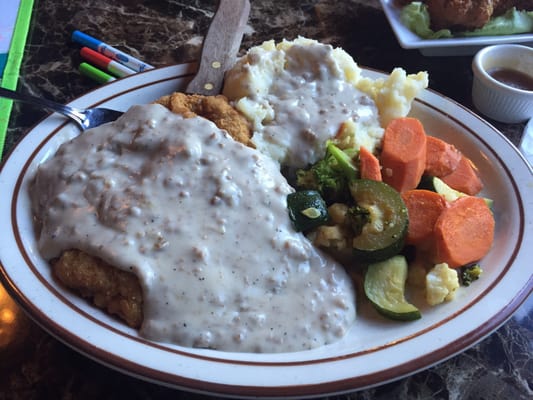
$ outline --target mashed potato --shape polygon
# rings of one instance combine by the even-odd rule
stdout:
[[[253,126],[252,142],[260,150],[286,166],[303,167],[323,157],[327,139],[337,138],[343,147],[358,148],[362,145],[374,152],[380,145],[385,126],[393,118],[408,115],[413,98],[428,85],[427,73],[423,72],[409,76],[400,68],[395,69],[388,78],[374,80],[361,76],[362,70],[345,50],[300,37],[292,41],[284,40],[277,44],[272,40],[250,49],[227,74],[223,92],[251,122]]]

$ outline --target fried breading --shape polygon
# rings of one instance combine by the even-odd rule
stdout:
[[[445,29],[451,29],[468,30],[480,28],[488,22],[493,14],[494,8],[494,0],[426,0],[428,11],[431,17],[431,25],[434,30]]]
[[[95,305],[111,314],[120,317],[131,327],[139,328],[143,320],[142,301],[142,290],[137,277],[132,273],[124,271],[110,265],[98,258],[78,250],[73,249],[63,252],[59,258],[51,262],[53,272],[56,278],[64,285],[84,297],[92,300]]]
[[[225,130],[236,140],[251,147],[254,147],[250,140],[252,135],[250,124],[246,118],[241,114],[231,105],[226,97],[222,95],[208,96],[175,92],[156,101],[158,103],[163,105],[175,113],[181,114],[186,118],[190,118],[198,115],[208,119],[215,123],[218,128]]]
[[[431,20],[431,27],[435,30],[443,29],[460,30],[471,30],[483,27],[493,16],[497,16],[502,14],[513,7],[520,9],[533,10],[533,0],[425,0]],[[402,0],[401,4],[406,3]]]
[[[533,0],[494,0],[494,15],[499,15],[504,13],[510,9],[510,8],[515,7],[519,10],[526,10],[533,11]]]

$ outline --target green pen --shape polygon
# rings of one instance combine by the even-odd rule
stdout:
[[[79,67],[80,73],[99,83],[104,84],[115,80],[116,78],[98,69],[87,63],[81,63]]]

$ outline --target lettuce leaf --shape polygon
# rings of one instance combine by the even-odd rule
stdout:
[[[419,36],[425,39],[430,39],[449,38],[453,36],[450,30],[444,29],[437,31],[433,31],[430,27],[430,16],[426,5],[420,2],[411,2],[411,3],[403,7],[400,14],[400,20],[407,28]]]
[[[457,37],[492,36],[495,35],[506,35],[533,32],[533,11],[520,11],[513,7],[504,14],[493,18],[481,28],[469,31],[453,32],[448,29],[443,29],[436,31],[432,30],[430,26],[431,25],[430,16],[426,5],[418,1],[414,1],[402,8],[400,15],[400,19],[405,26],[420,37],[424,39],[435,39]]]
[[[493,18],[481,28],[471,31],[461,33],[462,36],[476,36],[499,35],[507,35],[523,33],[533,32],[533,11],[519,11],[513,7],[504,14]]]

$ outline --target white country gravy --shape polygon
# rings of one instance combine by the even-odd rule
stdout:
[[[356,88],[354,82],[348,79],[346,69],[351,68],[353,75],[358,68],[352,59],[340,58],[339,49],[335,50],[332,46],[300,38],[286,48],[269,48],[255,47],[227,74],[224,94],[236,102],[236,107],[254,122],[254,133],[252,141],[260,151],[271,156],[283,165],[294,167],[305,167],[316,162],[324,156],[327,140],[334,138],[345,122],[351,123],[360,144],[364,144],[370,151],[374,151],[374,142],[379,142],[383,132],[380,126],[378,109],[375,103],[367,94]],[[375,130],[377,138],[372,140],[365,137]]]
[[[112,265],[138,275],[143,291],[144,319],[140,334],[152,340],[172,342],[183,346],[245,352],[279,352],[304,350],[340,340],[355,320],[355,295],[351,280],[342,267],[315,249],[305,237],[292,228],[286,208],[286,195],[292,191],[273,160],[235,141],[209,121],[202,118],[184,119],[159,105],[132,106],[118,121],[88,131],[61,146],[56,155],[39,167],[31,190],[34,214],[40,223],[39,249],[46,259],[57,257],[63,250],[75,248],[100,257]]]

